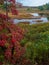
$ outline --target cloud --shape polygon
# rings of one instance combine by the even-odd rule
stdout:
[[[37,6],[42,5],[49,2],[49,0],[16,0],[19,2],[23,3],[24,6]]]

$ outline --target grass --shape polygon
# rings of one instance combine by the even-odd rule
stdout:
[[[36,24],[30,25],[26,24],[28,25],[23,24],[19,24],[19,26],[23,28],[24,30],[25,28],[25,34],[24,38],[21,42],[21,45],[24,46],[24,44],[26,48],[26,52],[25,56],[32,61],[33,65],[35,64],[36,65],[37,62],[37,65],[49,65],[49,50],[48,52],[49,48],[49,23],[44,23],[42,24]]]
[[[34,18],[30,13],[29,15],[30,12],[33,13],[45,14],[45,15],[49,14],[49,11],[45,10],[46,11],[34,10],[29,11],[27,10],[22,10],[24,9],[20,10],[22,9],[18,10],[19,12],[19,14],[17,15],[12,15],[12,13],[10,12],[8,12],[9,17],[13,19],[14,18],[20,19],[24,18],[22,19],[26,18],[30,19],[28,18]],[[0,13],[5,14],[6,14],[6,12],[2,10],[0,10]]]

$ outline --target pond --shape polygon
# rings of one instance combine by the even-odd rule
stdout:
[[[42,18],[32,19],[14,19],[14,23],[16,24],[20,22],[29,22],[31,24],[41,23],[48,22],[48,21],[47,17],[40,17]],[[32,15],[36,17],[41,16],[37,13],[29,13]],[[38,21],[39,21],[39,22],[38,23]]]
[[[30,13],[31,15],[36,16],[41,16],[37,13]]]

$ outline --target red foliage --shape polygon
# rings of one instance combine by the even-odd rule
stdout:
[[[1,62],[0,62],[0,65],[4,64]]]
[[[0,34],[0,46],[1,48],[5,48],[6,49],[2,49],[2,53],[4,50],[4,60],[8,61],[9,62],[14,65],[15,64],[21,65],[19,64],[24,65],[26,63],[28,63],[28,61],[24,59],[25,49],[25,47],[23,47],[20,45],[20,41],[24,38],[24,30],[18,26],[17,26],[14,24],[10,22],[11,23],[7,23],[3,21],[1,21],[2,24],[0,26],[0,32],[1,30],[2,34]],[[0,14],[0,18],[4,20],[5,20],[9,17],[3,14]],[[12,10],[12,14],[17,15],[18,15],[18,11],[14,8]],[[9,0],[9,2],[12,2],[13,5],[15,2],[15,0]],[[7,32],[8,29],[8,34],[3,32],[2,32],[5,28]],[[25,60],[22,60],[23,59]]]
[[[9,19],[9,17],[5,15],[0,13],[0,18],[3,18],[1,19],[6,20],[8,17]]]
[[[11,49],[7,48],[5,51],[5,58],[8,60],[10,60],[12,56],[11,51]]]
[[[0,32],[3,28],[0,24]]]
[[[16,7],[15,0],[9,0],[7,1],[11,2],[12,5],[11,10],[12,14],[14,15],[18,15],[18,10],[16,10]]]
[[[7,0],[10,2],[15,3],[15,0]]]
[[[18,10],[14,9],[12,9],[12,14],[14,15],[18,15]]]
[[[0,40],[0,46],[3,47],[5,46],[6,42],[6,40]]]
[[[6,28],[9,28],[6,30],[10,30],[11,31],[7,34],[2,32],[2,34],[0,34],[0,47],[6,48],[5,49],[5,51],[3,48],[2,52],[4,50],[4,59],[9,62],[13,64],[13,65],[19,63],[21,64],[23,62],[20,60],[24,59],[25,47],[23,47],[20,45],[20,41],[24,38],[24,30],[20,28],[20,27],[15,25],[15,24],[10,23],[10,25],[6,24],[5,27]],[[1,23],[4,25],[5,22]],[[10,33],[12,35],[7,35]],[[3,31],[4,29],[5,28],[2,29]],[[2,25],[1,26],[2,28]]]
[[[1,37],[1,39],[5,40],[9,37],[7,35],[3,33],[3,34],[0,35]]]

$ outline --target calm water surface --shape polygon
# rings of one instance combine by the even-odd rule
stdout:
[[[42,23],[47,22],[48,22],[48,21],[47,17],[42,17],[39,19],[14,19],[14,23],[25,22],[30,22],[30,24]],[[37,16],[41,16],[37,13],[30,13],[31,15],[39,17]],[[40,20],[43,22],[35,22],[39,20]]]

